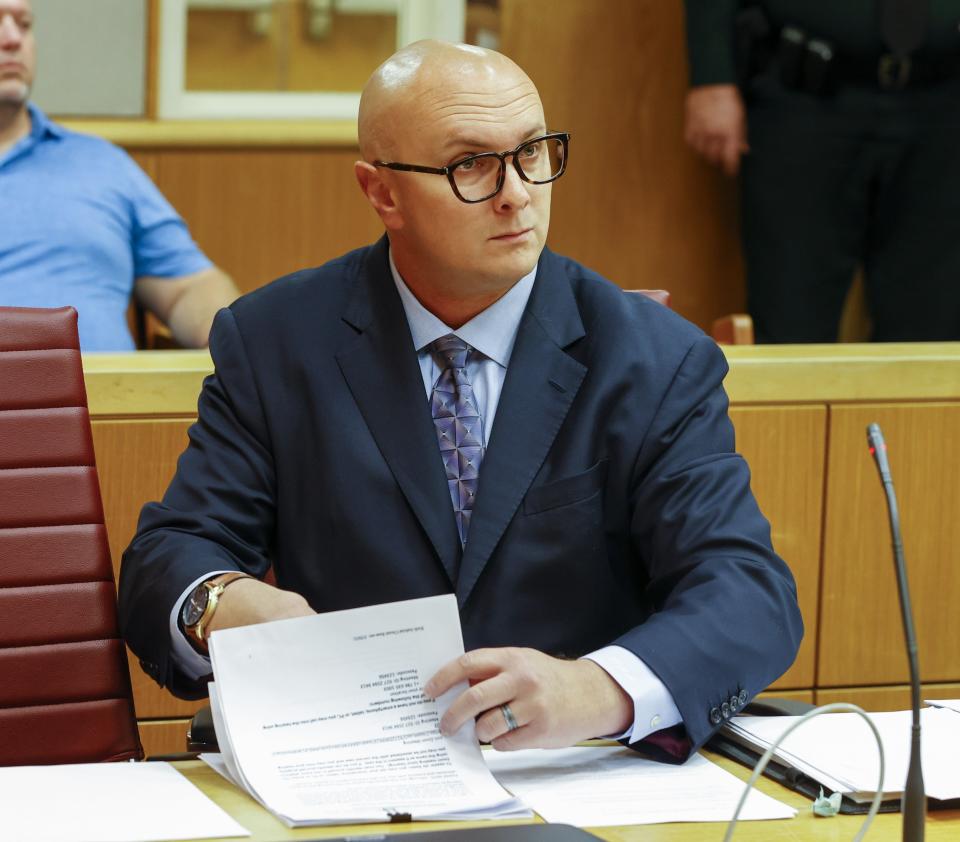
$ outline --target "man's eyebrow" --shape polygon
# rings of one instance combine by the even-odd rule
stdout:
[[[444,145],[444,151],[452,150],[456,148],[473,148],[485,151],[494,151],[489,143],[480,141],[473,137],[465,135],[463,136],[452,136]],[[527,131],[522,135],[523,139],[520,143],[532,138],[540,136],[546,133],[546,128],[541,124],[537,124],[535,127]]]

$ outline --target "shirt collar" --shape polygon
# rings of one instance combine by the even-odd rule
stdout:
[[[63,136],[65,129],[55,123],[37,106],[33,102],[28,102],[27,108],[31,119],[31,131],[30,136],[33,140],[38,141],[48,136],[59,138]]]
[[[28,103],[27,107],[31,125],[29,133],[20,139],[8,150],[4,154],[0,154],[0,167],[4,167],[19,158],[30,153],[39,143],[48,137],[58,139],[63,136],[64,130],[49,120],[43,112],[32,103]]]
[[[399,273],[394,262],[391,250],[388,254],[391,273],[402,302],[416,350],[420,352],[434,340],[452,333],[485,356],[506,368],[508,364],[521,320],[535,281],[537,268],[524,276],[499,299],[455,331],[443,322],[421,304],[406,285]]]

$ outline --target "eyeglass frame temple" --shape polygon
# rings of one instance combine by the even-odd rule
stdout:
[[[553,132],[521,142],[516,148],[502,152],[485,152],[465,157],[454,164],[438,168],[396,162],[374,161],[372,165],[399,171],[404,171],[443,175],[447,177],[453,191],[458,198],[465,203],[479,203],[491,199],[502,190],[505,179],[507,157],[511,157],[514,168],[523,181],[533,184],[545,184],[556,180],[565,173],[568,156],[569,132]],[[466,199],[457,188],[454,178],[454,169],[471,160],[491,156],[498,157],[500,165],[496,189],[489,195],[481,199]],[[523,147],[532,142],[560,138],[564,152],[560,170],[556,175],[545,181],[538,182],[531,179],[524,173],[516,157]]]

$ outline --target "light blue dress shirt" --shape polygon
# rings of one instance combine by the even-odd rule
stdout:
[[[192,240],[184,222],[142,170],[124,151],[102,139],[73,132],[49,120],[38,107],[28,104],[32,131],[0,157],[0,306],[43,307],[73,306],[78,310],[80,346],[84,352],[134,350],[125,316],[136,277],[179,278],[208,268],[212,265]]]
[[[517,282],[507,293],[460,328],[454,330],[421,305],[400,276],[391,253],[389,259],[391,272],[403,305],[417,354],[427,402],[441,373],[429,350],[430,342],[452,333],[475,349],[467,358],[466,368],[483,421],[484,446],[488,443],[505,377],[521,320],[535,281],[536,268]],[[629,730],[613,737],[634,742],[655,731],[680,723],[681,716],[668,689],[640,658],[623,647],[611,645],[584,656],[605,670],[633,700],[635,721]],[[196,651],[177,627],[180,607],[197,584],[219,573],[207,573],[189,586],[184,592],[170,618],[170,630],[173,654],[178,666],[193,679],[210,672],[210,661]]]

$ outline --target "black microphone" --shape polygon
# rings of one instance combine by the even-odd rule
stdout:
[[[920,683],[917,648],[901,536],[897,503],[888,461],[886,445],[879,424],[873,423],[867,427],[867,438],[870,451],[876,463],[885,493],[893,542],[893,550],[900,604],[911,678],[912,735],[910,760],[902,803],[903,825],[902,839],[906,842],[923,842],[925,827],[926,804],[921,762]]]

